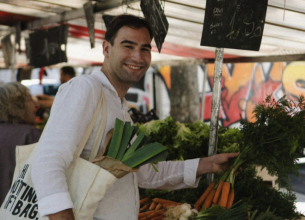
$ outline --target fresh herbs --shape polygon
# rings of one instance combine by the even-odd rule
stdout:
[[[241,120],[241,131],[243,134],[243,143],[240,147],[241,154],[239,159],[245,160],[247,164],[257,164],[268,170],[269,174],[278,176],[281,186],[288,186],[289,174],[292,173],[298,175],[299,168],[296,162],[297,158],[301,156],[299,152],[301,152],[299,141],[303,138],[305,130],[305,101],[303,96],[300,96],[296,103],[284,96],[276,102],[271,96],[267,96],[266,100],[255,107],[254,114],[254,122],[248,122],[244,120]]]
[[[264,182],[262,178],[257,176],[255,167],[248,167],[237,175],[235,181],[235,200],[238,201],[242,200],[251,206],[253,211],[257,210],[258,213],[265,213],[267,209],[271,210],[274,215],[283,218],[273,218],[276,219],[299,219],[300,215],[297,213],[295,204],[296,198],[295,194],[289,191],[280,191],[272,187]]]

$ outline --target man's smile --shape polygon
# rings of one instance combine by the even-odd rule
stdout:
[[[143,68],[140,66],[136,66],[128,64],[124,64],[127,66],[132,69],[137,70]]]

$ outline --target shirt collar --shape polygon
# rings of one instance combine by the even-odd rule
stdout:
[[[93,75],[99,79],[99,80],[103,85],[104,86],[110,90],[115,92],[117,95],[117,92],[109,80],[103,72],[99,70],[96,70],[92,72],[91,75]]]
[[[116,90],[111,83],[104,73],[100,70],[95,70],[90,74],[93,75],[97,78],[99,79],[99,80],[102,84],[104,86],[108,89],[116,94],[116,96],[120,99]],[[125,98],[126,97],[123,97],[122,104],[122,105],[124,109],[124,110],[128,110],[128,107],[127,102]]]

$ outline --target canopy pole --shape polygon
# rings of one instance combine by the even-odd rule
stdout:
[[[219,112],[221,97],[221,87],[222,71],[223,59],[224,49],[222,48],[216,48],[215,60],[214,69],[214,80],[212,98],[212,104],[211,117],[210,130],[209,145],[208,156],[212,156],[212,155],[216,154],[217,150],[218,132],[218,128]],[[207,177],[209,183],[211,183],[214,179],[214,174],[208,174]]]
[[[11,82],[15,82],[16,80],[16,73],[15,75],[16,69],[16,32],[17,32],[15,27],[15,31],[13,45],[12,53],[11,62]]]
[[[208,73],[208,63],[205,63],[204,71],[203,82],[202,89],[201,104],[201,121],[204,122],[204,118],[205,104],[205,87],[207,79]]]

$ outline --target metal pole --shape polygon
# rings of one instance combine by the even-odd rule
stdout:
[[[203,79],[202,92],[201,107],[201,121],[204,122],[204,118],[205,102],[205,85],[207,80],[208,70],[208,65],[206,62],[205,67]]]
[[[11,82],[15,82],[16,80],[15,69],[16,71],[16,39],[15,41],[16,37],[16,30],[15,32],[13,44],[13,47],[11,61],[12,61],[11,64]]]
[[[210,132],[209,145],[208,156],[210,156],[216,154],[217,150],[218,132],[218,126],[219,112],[221,97],[221,87],[222,71],[223,59],[224,49],[222,48],[216,48],[216,55],[214,70],[214,81],[212,99],[211,121],[210,126]],[[208,174],[207,179],[208,177],[208,182],[211,183],[214,179],[214,175],[212,174]]]

